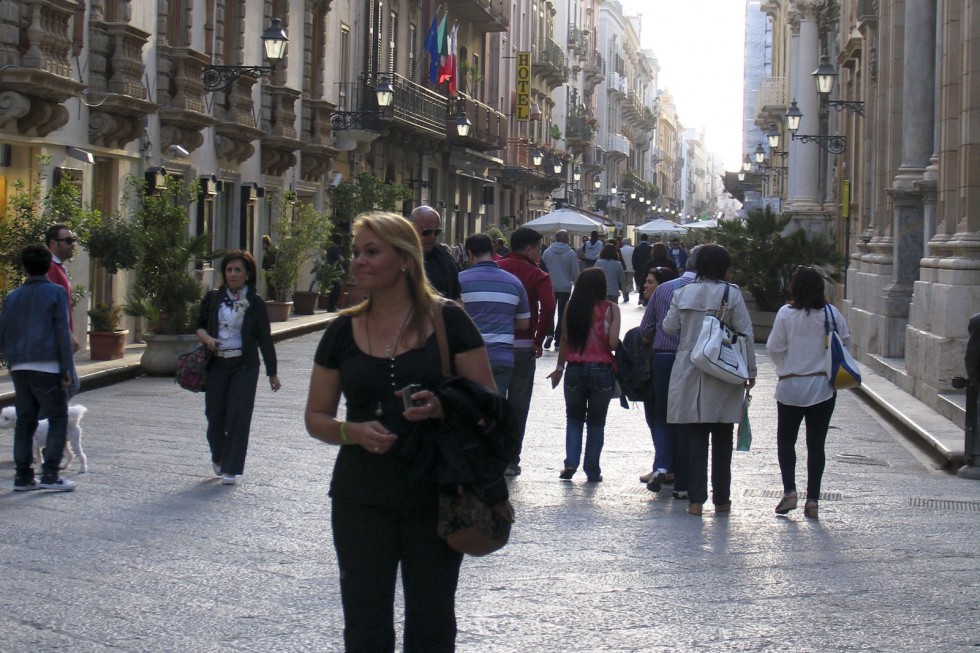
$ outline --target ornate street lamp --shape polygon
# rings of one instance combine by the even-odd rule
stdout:
[[[580,168],[576,167],[573,172],[572,176],[574,184],[575,183],[579,183],[581,179],[581,173]]]
[[[775,123],[770,123],[770,127],[768,132],[766,134],[767,141],[771,150],[776,150],[779,146],[780,137],[780,133],[777,129]]]
[[[813,142],[829,153],[836,154],[840,154],[844,152],[846,148],[846,141],[845,137],[837,135],[800,135],[796,133],[803,115],[797,106],[794,100],[786,114],[787,126],[791,133],[792,140],[797,140],[803,143]]]
[[[599,190],[601,187],[601,179],[597,175],[594,180],[593,185],[595,190]]]
[[[238,79],[246,74],[258,77],[274,72],[277,63],[284,57],[288,40],[286,33],[279,18],[273,18],[271,26],[263,32],[261,37],[266,58],[270,61],[270,66],[239,66],[205,65],[202,70],[202,80],[205,91],[209,92],[226,90]]]
[[[563,164],[561,159],[555,159],[553,163],[553,168],[554,174],[558,175],[562,173],[563,168]]]
[[[748,154],[747,153],[744,157],[742,165],[742,172],[748,172],[751,170],[752,164]]]
[[[821,57],[819,66],[812,74],[818,93],[824,96],[829,95],[832,91],[839,73],[830,62],[828,55],[824,54]]]
[[[763,147],[760,142],[757,146],[755,153],[755,159],[756,163],[761,164],[765,159],[765,151]]]
[[[793,99],[790,106],[785,115],[787,128],[791,133],[795,133],[799,128],[802,117],[802,113],[798,107],[796,100]]]
[[[334,112],[330,119],[332,128],[336,130],[345,130],[386,116],[387,110],[391,108],[394,98],[394,90],[387,76],[382,76],[374,91],[378,109],[369,111]]]
[[[457,135],[462,138],[467,137],[471,129],[472,124],[467,117],[465,111],[461,110],[457,117],[455,122]]]
[[[536,167],[541,165],[543,161],[544,157],[540,150],[535,150],[532,155],[532,162]]]

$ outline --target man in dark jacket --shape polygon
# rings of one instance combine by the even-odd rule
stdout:
[[[67,427],[67,390],[73,383],[75,377],[68,317],[69,305],[68,296],[61,287],[45,278],[52,263],[52,253],[41,244],[27,246],[21,253],[21,261],[28,278],[25,283],[7,296],[0,314],[0,349],[6,357],[14,387],[17,418],[14,435],[15,492],[43,489],[64,492],[74,491],[76,485],[73,481],[59,477],[60,465],[65,446]],[[36,478],[33,466],[33,437],[38,425],[39,411],[46,415],[49,424],[40,483]]]
[[[645,281],[646,273],[646,265],[651,256],[652,248],[648,241],[648,234],[640,234],[640,244],[634,248],[632,255],[632,267],[634,271],[634,279],[636,289],[640,297],[640,304],[645,305],[646,301],[643,296],[643,285]]]
[[[440,215],[431,206],[422,205],[413,210],[409,219],[414,225],[421,239],[424,253],[424,265],[427,277],[435,289],[444,297],[448,299],[459,301],[461,297],[461,292],[458,276],[459,270],[449,251],[437,241],[442,231]]]

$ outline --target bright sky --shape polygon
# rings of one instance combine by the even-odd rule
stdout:
[[[706,148],[720,158],[725,168],[734,171],[739,167],[741,160],[742,135],[743,59],[745,11],[745,0],[620,0],[626,15],[643,15],[641,39],[643,48],[653,50],[660,66],[659,87],[668,90],[674,98],[681,122],[687,128],[705,129]]]

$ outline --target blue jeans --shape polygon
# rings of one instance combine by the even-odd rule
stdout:
[[[491,368],[496,387],[497,394],[503,397],[506,397],[510,385],[514,370],[513,366],[495,365],[491,364]]]
[[[514,347],[514,366],[512,376],[508,390],[507,397],[516,418],[519,436],[518,454],[512,464],[519,464],[521,450],[526,429],[527,420],[533,388],[536,360],[533,349]]]
[[[38,424],[40,410],[47,416],[49,427],[44,452],[44,459],[42,467],[42,482],[52,482],[58,479],[60,465],[65,446],[67,423],[67,394],[61,387],[61,377],[57,374],[26,370],[11,372],[15,393],[15,404],[17,415],[14,437],[15,483],[28,484],[34,479],[33,456],[33,437]]]
[[[601,452],[604,442],[604,426],[610,401],[613,395],[614,375],[611,366],[605,364],[583,363],[569,363],[564,378],[564,393],[566,405],[566,457],[564,463],[565,468],[577,469],[582,455],[583,430],[587,428],[583,469],[590,480],[597,479],[601,475],[600,460]]]
[[[658,352],[653,355],[651,366],[651,376],[654,392],[651,430],[655,451],[653,470],[662,469],[675,472],[675,491],[683,491],[687,489],[687,442],[683,435],[683,425],[667,423],[667,408],[670,378],[675,354],[670,352]]]

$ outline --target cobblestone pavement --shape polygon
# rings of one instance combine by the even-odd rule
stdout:
[[[644,651],[975,651],[980,644],[980,484],[941,471],[853,393],[842,393],[833,419],[820,521],[772,514],[780,492],[776,456],[772,366],[764,356],[751,414],[755,438],[751,453],[735,453],[732,514],[694,518],[666,490],[656,497],[636,481],[650,464],[652,447],[641,409],[611,407],[602,462],[605,483],[589,487],[580,473],[571,484],[557,481],[563,457],[564,407],[560,389],[552,391],[545,376],[553,367],[553,351],[540,362],[521,475],[511,485],[518,518],[510,544],[498,554],[465,561],[458,594],[459,652]],[[301,416],[317,334],[278,343],[283,390],[275,396],[260,382],[246,475],[240,487],[219,486],[211,476],[204,433],[203,397],[182,391],[168,379],[142,378],[83,393],[76,400],[87,406],[84,441],[90,468],[74,494],[12,493],[11,432],[0,432],[0,648],[11,652],[196,651],[341,651],[342,624],[336,564],[330,536],[327,489],[335,451],[306,436]],[[638,324],[640,309],[623,304],[625,325]],[[805,486],[802,449],[798,481]]]

